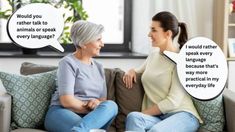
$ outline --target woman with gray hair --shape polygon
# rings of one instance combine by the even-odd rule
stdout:
[[[107,92],[104,70],[101,64],[95,61],[92,57],[99,55],[100,49],[104,46],[101,35],[103,31],[103,26],[93,23],[86,21],[81,20],[76,22],[75,22],[71,28],[71,38],[76,48],[75,52],[64,57],[59,63],[57,74],[57,87],[55,92],[52,97],[50,107],[47,113],[45,120],[45,127],[47,131],[54,132],[67,132],[71,131],[80,132],[87,132],[91,129],[101,128],[106,130],[110,124],[117,114],[118,109],[116,103],[110,100],[106,100]]]

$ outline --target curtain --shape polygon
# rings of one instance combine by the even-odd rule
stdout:
[[[213,19],[213,0],[146,0],[148,1],[140,0],[134,0],[133,3],[133,24],[132,31],[133,47],[132,47],[134,52],[143,53],[148,54],[151,48],[151,43],[147,35],[150,29],[151,18],[157,13],[161,11],[169,11],[173,13],[177,18],[180,22],[184,22],[187,24],[188,30],[189,38],[200,36],[206,37],[212,39],[212,35]],[[176,37],[174,43],[177,43],[177,39]]]

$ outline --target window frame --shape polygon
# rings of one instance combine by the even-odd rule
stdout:
[[[101,52],[131,52],[132,44],[131,32],[132,30],[132,0],[124,0],[124,23],[123,42],[122,44],[106,43],[105,42],[105,46],[101,49]],[[0,51],[19,51],[23,48],[18,46],[12,43],[8,43],[0,42]],[[60,44],[64,47],[65,51],[66,52],[70,52],[75,50],[75,48],[73,44]],[[36,50],[40,51],[55,51],[54,49],[47,46],[47,47],[42,48]]]

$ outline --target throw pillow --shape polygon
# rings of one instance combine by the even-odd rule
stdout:
[[[44,73],[25,76],[13,74],[2,72],[0,72],[0,78],[6,90],[12,97],[12,121],[11,125],[12,129],[21,128],[39,128],[43,125],[44,121],[44,118],[49,105],[51,96],[54,91],[55,87],[55,83],[56,71],[52,71],[50,72],[46,72]]]
[[[124,83],[122,78],[124,74],[124,72],[120,70],[117,70],[115,82],[116,90],[115,88],[116,96],[116,101],[119,107],[119,111],[117,116],[116,119],[116,125],[117,131],[125,131],[125,121],[127,114],[133,111],[141,111],[142,101],[144,93],[144,92],[141,81],[141,76],[139,73],[137,76],[137,82],[133,84],[133,88],[131,89],[127,89]]]
[[[222,132],[224,127],[225,122],[224,111],[223,104],[222,95],[221,95],[216,98],[212,100],[208,101],[201,101],[194,99],[193,100],[194,103],[196,108],[199,113],[201,117],[204,122],[203,125],[202,123],[199,129],[199,132]]]
[[[107,90],[107,99],[115,101],[115,85],[114,85],[116,73],[116,69],[112,69],[106,68],[104,69],[105,71],[105,75]]]

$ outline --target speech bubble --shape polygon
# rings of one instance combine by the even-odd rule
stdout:
[[[35,3],[33,4],[29,4],[19,9],[12,15],[8,21],[7,26],[7,28],[8,34],[11,40],[16,44],[23,47],[33,49],[41,48],[46,46],[50,46],[62,52],[64,52],[63,48],[60,44],[57,39],[58,39],[63,31],[64,26],[64,22],[62,14],[59,10],[52,6],[52,5],[40,3]]]
[[[168,51],[164,51],[164,55],[165,55],[177,64],[177,71],[179,79],[181,83],[187,92],[192,96],[200,100],[209,100],[214,98],[221,94],[225,86],[227,78],[228,71],[226,59],[222,51],[216,43],[209,39],[204,37],[195,37],[197,38],[190,39],[180,50],[179,54],[172,52]]]

